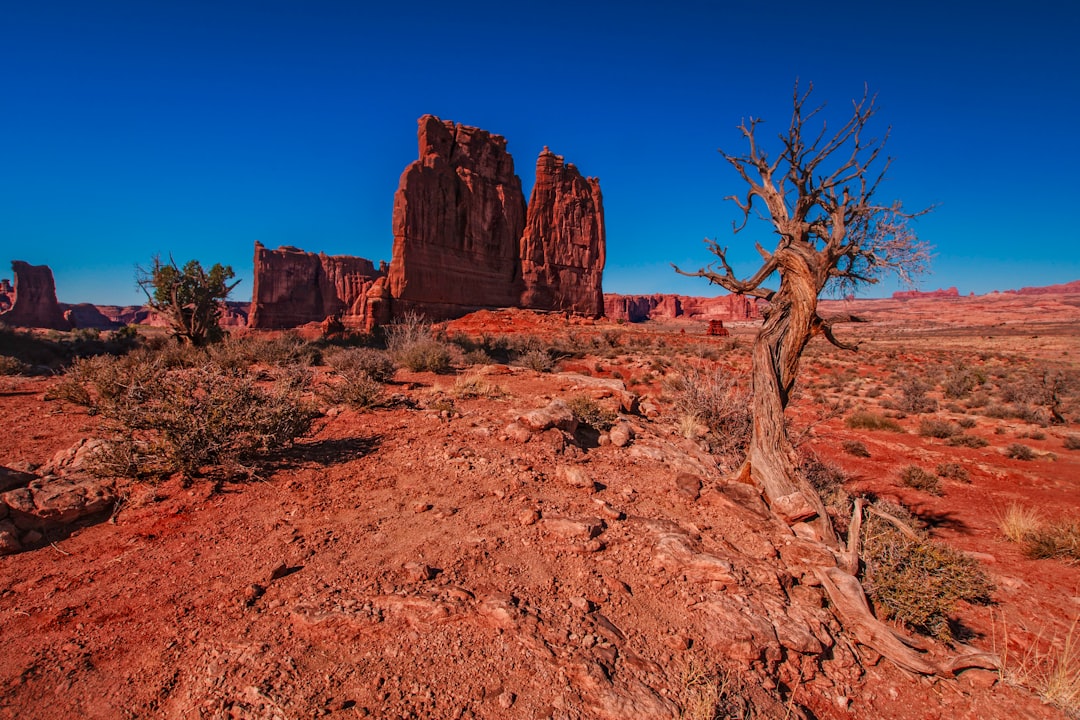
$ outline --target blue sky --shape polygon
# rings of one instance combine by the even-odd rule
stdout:
[[[743,189],[716,149],[743,150],[736,127],[745,116],[763,117],[771,136],[787,124],[795,78],[815,83],[814,96],[839,117],[867,83],[879,97],[881,130],[893,126],[888,151],[895,159],[882,195],[912,208],[938,204],[915,228],[936,249],[933,270],[921,287],[957,286],[965,293],[1080,280],[1080,233],[1073,218],[1080,151],[1080,7],[1070,2],[766,2],[447,2],[369,3],[320,0],[77,2],[37,0],[7,5],[0,28],[0,274],[12,258],[53,267],[61,302],[138,303],[133,267],[157,254],[231,264],[243,282],[233,295],[250,298],[253,242],[390,260],[392,198],[401,172],[416,156],[416,119],[426,112],[505,135],[527,194],[533,185],[535,158],[545,144],[602,182],[608,235],[607,291],[715,294],[705,281],[676,277],[668,263],[696,269],[710,260],[701,238],[714,237],[731,248],[737,271],[756,270],[753,240],[772,241],[765,226],[731,237],[735,208],[721,198]],[[863,294],[885,295],[897,287],[887,281]]]

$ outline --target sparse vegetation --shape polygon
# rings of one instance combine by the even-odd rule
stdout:
[[[710,372],[688,367],[666,384],[674,397],[674,405],[681,416],[691,416],[696,418],[708,428],[710,435],[710,444],[715,453],[730,460],[744,452],[749,441],[752,428],[750,396],[745,381],[741,382],[739,376],[722,368],[714,368]]]
[[[858,411],[845,418],[845,425],[851,429],[880,430],[885,430],[893,432],[903,432],[903,429],[897,421],[879,414],[867,411]]]
[[[964,483],[971,483],[970,476],[966,468],[958,463],[952,462],[947,463],[939,463],[935,471],[939,477],[955,480]]]
[[[967,434],[960,434],[947,438],[946,444],[953,447],[965,447],[975,449],[985,447],[989,445],[989,441],[981,437]]]
[[[904,485],[936,495],[941,494],[940,480],[937,476],[915,465],[908,465],[900,470],[900,480]]]
[[[1033,449],[1020,443],[1010,443],[1004,450],[1005,455],[1011,459],[1027,461],[1034,460],[1036,455]]]
[[[871,455],[864,443],[856,440],[847,440],[842,442],[842,446],[845,452],[856,457],[869,458]]]
[[[430,324],[417,314],[409,312],[397,323],[386,327],[386,341],[389,352],[399,364],[415,372],[425,371],[443,373],[450,370],[452,358],[449,345],[435,336]]]
[[[595,400],[585,395],[576,395],[569,400],[567,404],[577,421],[582,424],[587,425],[601,432],[608,430],[613,426],[618,416],[616,412],[604,408]]]
[[[182,269],[173,261],[164,264],[159,257],[154,257],[150,269],[138,268],[136,281],[146,295],[148,305],[167,318],[174,337],[201,346],[220,341],[224,336],[220,321],[224,301],[239,282],[228,283],[235,275],[231,267],[215,264],[206,271],[198,260],[190,260]]]
[[[1074,434],[1068,434],[1063,441],[1063,447],[1068,450],[1080,450],[1080,435]]]
[[[920,436],[941,439],[945,439],[957,435],[960,429],[954,424],[947,421],[935,418],[925,418],[920,421],[918,432]]]
[[[921,533],[914,539],[880,516],[870,513],[863,527],[864,558],[865,562],[864,585],[879,614],[887,618],[895,618],[911,628],[949,643],[954,635],[949,620],[959,600],[980,603],[988,602],[993,586],[974,559],[943,544],[929,540]],[[910,527],[915,528],[914,518],[902,508],[879,503],[875,506]]]

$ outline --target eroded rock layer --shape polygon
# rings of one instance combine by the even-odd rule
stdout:
[[[14,287],[9,295],[10,307],[0,315],[0,321],[11,326],[59,329],[67,329],[71,326],[65,319],[57,299],[54,279],[51,269],[46,265],[34,266],[22,261],[12,261],[12,268],[14,275]]]
[[[415,309],[433,319],[457,316],[481,307],[509,307],[518,305],[521,289],[518,244],[525,226],[526,205],[520,182],[503,137],[427,115],[419,118],[419,158],[404,170],[395,197],[393,213],[394,244],[388,279],[395,314]]]
[[[248,324],[252,328],[288,328],[312,322],[320,322],[330,316],[337,316],[349,327],[366,327],[372,316],[369,300],[372,288],[381,283],[385,272],[376,269],[370,260],[357,257],[308,253],[293,247],[286,247],[270,250],[256,242],[254,264],[253,298]]]
[[[605,232],[602,199],[598,178],[584,178],[572,163],[568,163],[545,147],[537,160],[536,180],[528,207],[526,226],[520,245],[523,286],[520,307],[539,310],[560,310],[593,317],[604,315],[602,276],[605,260]]]
[[[651,319],[673,319],[677,318],[732,321],[761,319],[760,309],[754,299],[741,295],[729,295],[713,297],[696,297],[667,294],[635,295],[608,294],[604,296],[605,314],[609,319],[639,322]]]

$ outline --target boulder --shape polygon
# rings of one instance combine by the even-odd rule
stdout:
[[[536,180],[529,202],[525,229],[519,244],[523,285],[520,306],[527,309],[564,311],[595,318],[604,315],[602,280],[606,250],[603,205],[598,178],[584,178],[573,164],[568,163],[545,147],[538,157],[536,168]]]
[[[34,266],[22,261],[11,261],[15,280],[13,289],[9,296],[11,304],[9,309],[0,314],[0,321],[11,326],[45,328],[65,330],[71,327],[65,318],[57,300],[54,278],[51,269],[46,265]]]
[[[521,292],[518,244],[525,226],[526,207],[523,191],[504,137],[425,114],[418,121],[419,159],[409,165],[401,176],[393,207],[393,250],[388,277],[395,315],[414,310],[432,319],[456,317],[480,308],[517,306]]]
[[[55,477],[33,482],[29,487],[9,491],[0,496],[0,500],[9,507],[9,518],[19,530],[45,530],[64,526],[81,518],[103,512],[111,508],[116,500],[115,492],[111,483],[97,478]]]

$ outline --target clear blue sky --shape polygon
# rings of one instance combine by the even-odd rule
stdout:
[[[814,81],[816,98],[841,114],[866,83],[880,96],[882,126],[893,126],[889,150],[896,158],[883,196],[901,198],[909,208],[939,204],[916,228],[937,249],[933,270],[921,287],[957,286],[965,293],[1080,280],[1077,170],[1080,159],[1080,5],[1062,0],[853,2],[587,2],[427,2],[164,0],[33,1],[7,3],[0,25],[0,277],[12,258],[53,267],[62,302],[140,303],[132,268],[157,254],[231,264],[243,280],[236,299],[250,298],[253,242],[390,260],[392,198],[402,169],[416,157],[416,119],[426,112],[506,136],[527,194],[544,144],[602,182],[609,235],[605,291],[715,294],[704,281],[675,277],[668,262],[695,269],[709,261],[701,238],[714,236],[732,247],[737,270],[754,270],[753,240],[771,241],[765,228],[730,237],[735,208],[721,198],[743,188],[716,149],[743,150],[736,127],[744,116],[761,116],[775,133],[788,121],[793,80]],[[886,294],[896,287],[887,283],[866,294]]]

